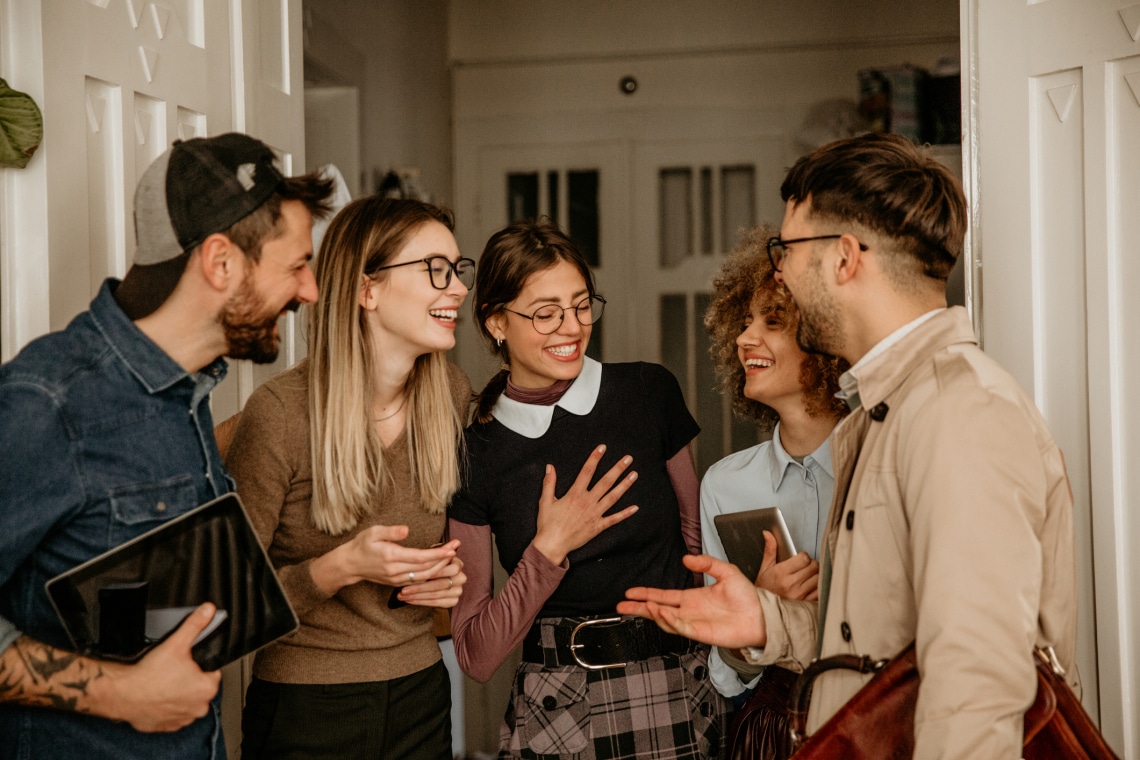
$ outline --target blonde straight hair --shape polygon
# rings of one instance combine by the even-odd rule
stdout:
[[[311,513],[315,527],[333,536],[353,529],[364,515],[373,513],[391,493],[395,483],[383,455],[383,447],[371,419],[374,367],[383,357],[372,356],[370,335],[359,300],[364,278],[386,277],[375,269],[389,262],[424,223],[438,222],[454,230],[451,212],[424,202],[375,196],[351,202],[332,220],[324,235],[316,265],[318,301],[311,307],[309,325],[309,410],[313,481]],[[463,420],[455,406],[444,352],[431,352],[418,357],[406,384],[406,432],[413,482],[425,511],[440,515],[459,486]]]

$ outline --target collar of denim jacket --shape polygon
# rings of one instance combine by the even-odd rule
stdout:
[[[186,379],[196,383],[198,378],[193,378],[164,351],[144,334],[126,315],[114,300],[113,291],[120,281],[109,278],[102,285],[90,308],[90,315],[110,347],[151,395],[159,393]],[[227,365],[225,359],[219,358],[198,373],[212,379],[211,387],[225,377]]]

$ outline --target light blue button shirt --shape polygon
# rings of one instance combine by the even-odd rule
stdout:
[[[777,423],[772,440],[732,454],[710,467],[701,483],[700,500],[703,552],[725,561],[725,552],[714,524],[714,516],[767,507],[779,507],[798,551],[805,551],[817,560],[834,489],[834,482],[829,442],[825,442],[799,464],[784,449],[779,440],[780,427]],[[723,696],[732,697],[753,686],[755,681],[745,684],[734,670],[724,663],[714,647],[709,663],[712,683]],[[706,583],[716,582],[706,574]]]

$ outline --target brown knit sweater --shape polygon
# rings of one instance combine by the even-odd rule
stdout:
[[[441,656],[432,631],[432,608],[411,605],[393,610],[386,606],[393,588],[366,581],[344,587],[331,598],[315,586],[310,573],[311,562],[372,525],[408,525],[409,533],[404,545],[424,549],[442,540],[446,515],[426,513],[413,486],[405,433],[384,449],[385,465],[392,468],[396,494],[363,518],[354,530],[335,537],[319,531],[311,522],[312,473],[309,435],[307,361],[264,382],[250,397],[240,417],[226,461],[256,531],[265,546],[301,622],[299,630],[257,652],[253,674],[264,680],[286,683],[323,684],[381,681],[413,674],[435,663]],[[470,395],[470,382],[459,368],[449,364],[453,400],[464,418]]]

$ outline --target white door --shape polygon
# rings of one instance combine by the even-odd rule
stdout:
[[[286,176],[305,172],[304,137],[303,37],[301,0],[230,0],[231,16],[240,12],[233,24],[235,87],[234,98],[236,105],[232,129],[253,135],[269,144],[279,154]],[[296,313],[290,313],[281,319],[281,348],[277,361],[268,365],[256,365],[246,361],[236,362],[227,381],[213,395],[212,406],[216,420],[220,421],[241,407],[254,388],[266,379],[300,360],[305,354],[304,329]],[[194,0],[209,5],[224,5],[216,0]]]
[[[300,0],[9,0],[3,3],[3,74],[14,87],[28,91],[39,102],[45,121],[43,145],[25,170],[3,172],[0,265],[1,352],[4,360],[37,335],[64,327],[75,314],[85,309],[104,278],[124,275],[135,246],[132,218],[133,188],[142,171],[174,140],[240,130],[262,138],[281,153],[287,174],[304,163]],[[215,417],[221,419],[237,410],[259,380],[296,360],[304,352],[291,314],[283,328],[284,344],[279,364],[255,371],[241,362],[214,396]]]
[[[1139,521],[1134,517],[1140,500],[1140,405],[1131,386],[1140,374],[1140,344],[1135,335],[1140,306],[1133,293],[1140,285],[1140,92],[1140,5],[1128,0],[1054,0],[1028,3],[970,0],[962,5],[964,55],[967,108],[966,173],[973,206],[972,261],[981,285],[974,318],[982,326],[985,349],[1011,371],[1034,396],[1064,452],[1075,497],[1080,602],[1078,656],[1086,708],[1099,717],[1106,737],[1127,758],[1140,758],[1140,596]]]
[[[9,171],[4,178],[4,359],[13,356],[20,346],[43,332],[62,328],[77,313],[84,310],[105,276],[123,276],[134,241],[131,208],[134,184],[143,170],[174,138],[198,136],[231,124],[229,20],[223,4],[149,2],[124,0],[25,0],[4,5],[4,74],[18,90],[21,81],[37,99],[44,116],[44,141],[30,165],[18,175]]]

